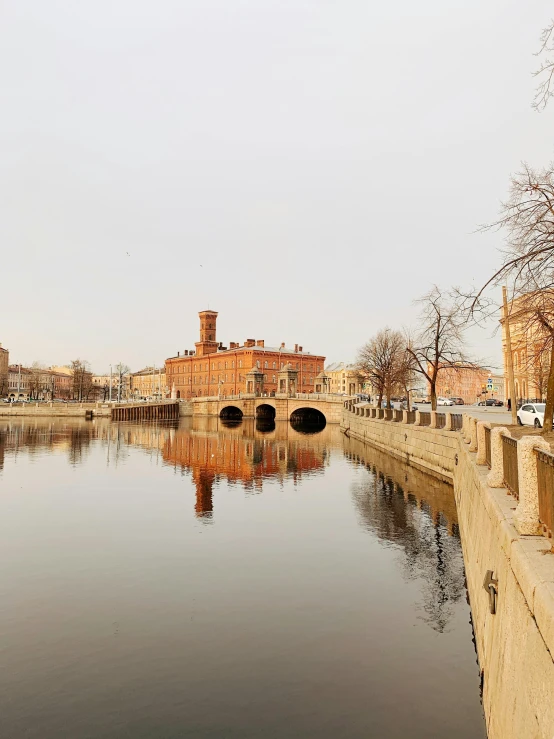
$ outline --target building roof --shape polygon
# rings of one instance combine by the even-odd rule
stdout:
[[[358,369],[357,365],[353,363],[337,362],[329,364],[325,369],[326,372],[331,372],[344,370],[347,371],[354,371]]]
[[[132,377],[137,376],[146,375],[144,376],[153,375],[158,375],[159,373],[163,374],[165,373],[165,369],[163,366],[158,368],[151,367],[147,367],[143,369],[136,372],[130,373]]]
[[[198,359],[203,359],[212,356],[221,356],[227,354],[233,354],[238,351],[242,350],[283,354],[315,358],[324,358],[324,355],[314,354],[304,351],[295,351],[294,348],[262,346],[254,345],[250,346],[243,345],[230,349],[220,350],[208,354],[200,355],[196,354],[192,355],[182,355],[170,357],[167,360],[181,359],[185,358],[186,359],[191,356]]]

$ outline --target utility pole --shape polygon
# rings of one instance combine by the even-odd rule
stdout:
[[[109,393],[109,401],[111,404],[112,400],[112,366],[110,363],[110,374]]]
[[[119,368],[118,389],[118,403],[121,403],[121,392],[122,374],[122,370],[121,361],[119,364]]]
[[[513,366],[513,358],[511,346],[511,338],[507,299],[507,290],[506,286],[502,286],[503,304],[503,312],[506,340],[507,362],[509,395],[511,402],[511,408],[512,424],[517,426],[517,411],[515,385]]]

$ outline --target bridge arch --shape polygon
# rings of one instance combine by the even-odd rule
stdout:
[[[234,405],[227,405],[220,410],[219,417],[226,420],[240,421],[243,417],[243,413],[241,409]]]
[[[306,433],[314,433],[325,428],[327,421],[323,412],[319,409],[307,406],[303,406],[295,409],[290,416],[290,421],[291,425],[295,430],[302,431]]]
[[[256,407],[256,419],[275,420],[276,414],[276,410],[274,406],[266,403],[262,403]]]

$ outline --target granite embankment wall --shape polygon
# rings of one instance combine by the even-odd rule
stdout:
[[[103,417],[110,418],[112,407],[118,407],[117,403],[55,403],[34,403],[16,404],[0,403],[0,417],[22,417],[26,416],[51,417],[86,417],[87,413],[92,413],[92,417]],[[189,417],[193,415],[193,406],[191,401],[179,400],[180,417]],[[128,407],[126,403],[120,407]],[[156,405],[145,403],[141,405]]]
[[[523,517],[516,514],[518,505],[523,505],[520,490],[520,502],[503,487],[491,488],[488,466],[476,462],[483,460],[483,449],[479,455],[479,439],[483,438],[474,419],[464,419],[464,431],[449,431],[356,415],[356,408],[344,408],[341,426],[347,435],[365,442],[419,468],[453,482],[477,649],[483,684],[483,702],[489,739],[554,739],[554,557],[551,540],[539,535],[525,535],[521,533]],[[489,569],[498,582],[495,603],[496,613],[491,612],[489,594],[484,588],[484,578]],[[520,462],[520,480],[525,471]]]

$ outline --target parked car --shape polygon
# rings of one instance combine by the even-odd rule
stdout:
[[[517,421],[519,425],[535,426],[537,428],[542,428],[544,421],[545,403],[526,403],[517,411]]]
[[[460,397],[451,397],[450,399],[452,400],[455,405],[465,405],[465,401]]]
[[[494,407],[503,406],[503,402],[497,399],[491,398],[485,400],[479,401],[477,405],[480,406],[490,406]]]
[[[446,398],[441,397],[437,398],[437,406],[452,406],[455,404],[454,403],[451,399],[447,398]]]

